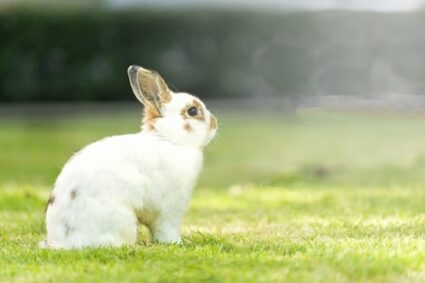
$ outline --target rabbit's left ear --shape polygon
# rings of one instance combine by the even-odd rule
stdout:
[[[158,113],[161,114],[160,110],[162,104],[171,101],[171,92],[165,82],[162,78],[157,72],[145,69],[139,66],[131,65],[128,69],[128,73],[130,84],[135,95],[141,103],[145,105],[148,104],[154,106]]]

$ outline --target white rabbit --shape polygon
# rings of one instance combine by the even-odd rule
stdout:
[[[133,134],[109,137],[89,145],[73,156],[66,164],[57,179],[48,203],[46,215],[47,237],[39,246],[55,249],[68,249],[89,247],[129,245],[136,242],[138,223],[144,224],[150,229],[154,241],[165,243],[181,243],[180,229],[181,221],[189,202],[195,182],[202,166],[203,155],[202,150],[215,136],[217,129],[217,120],[199,99],[186,93],[172,93],[158,73],[134,65],[127,68],[132,90],[140,102],[144,104],[144,118],[141,132]]]

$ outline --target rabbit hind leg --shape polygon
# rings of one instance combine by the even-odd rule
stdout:
[[[137,240],[137,218],[134,212],[117,204],[87,200],[77,206],[64,208],[64,213],[56,211],[56,213],[48,211],[47,220],[47,228],[48,232],[47,243],[47,248],[60,249],[76,249],[88,247],[106,247],[111,246],[116,247],[135,244]]]

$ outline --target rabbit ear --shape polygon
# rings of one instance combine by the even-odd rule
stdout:
[[[155,107],[155,108],[160,115],[161,104],[165,103],[171,100],[171,92],[165,82],[162,78],[157,72],[145,69],[139,66],[131,65],[128,69],[128,73],[130,84],[135,95],[140,102],[146,106],[149,104]]]

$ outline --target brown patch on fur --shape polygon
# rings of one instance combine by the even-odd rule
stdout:
[[[73,228],[67,223],[64,224],[65,228],[65,236],[69,236],[69,235],[73,230]]]
[[[52,193],[49,197],[48,201],[48,205],[53,205],[53,204],[55,201],[55,197]]]
[[[190,134],[193,130],[189,123],[185,123],[183,127],[184,129],[185,130]]]
[[[193,104],[198,110],[198,115],[193,117],[193,118],[203,121],[205,120],[203,108],[201,102],[198,101],[200,100],[195,99],[193,103]]]
[[[144,115],[143,122],[146,123],[150,121],[154,120],[160,117],[160,112],[159,114],[157,110],[154,106],[147,104],[144,108]]]
[[[194,99],[192,103],[188,104],[182,109],[181,114],[184,119],[188,119],[192,118],[201,121],[205,121],[204,112],[202,105],[200,101],[196,99]],[[187,114],[188,109],[193,108],[191,107],[196,107],[198,114],[195,116],[191,116]]]
[[[160,117],[160,115],[155,107],[151,105],[147,104],[146,104],[144,108],[143,124],[146,125],[148,130],[154,130],[155,128],[154,126],[156,119]]]
[[[50,205],[53,205],[54,201],[55,203],[55,198],[52,192],[49,197],[48,201],[45,207],[45,213]]]
[[[187,113],[187,111],[191,106],[192,108],[192,105],[188,105],[184,107],[181,111],[181,115],[184,119],[188,119],[190,117]]]
[[[73,200],[77,197],[78,193],[77,189],[73,189],[70,194],[71,200]]]
[[[217,129],[217,121],[216,117],[212,114],[211,113],[210,120],[210,124],[209,128],[210,130]]]

